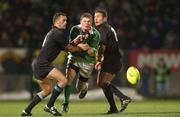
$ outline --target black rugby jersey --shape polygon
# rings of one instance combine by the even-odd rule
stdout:
[[[54,26],[53,26],[51,30],[49,31],[45,37],[44,41],[43,42],[42,47],[40,51],[40,53],[38,57],[38,61],[47,61],[51,63],[57,56],[61,51],[62,49],[63,51],[65,47],[68,43],[68,39],[66,37],[65,31],[64,29],[60,29]]]
[[[121,53],[119,52],[118,41],[117,35],[114,29],[115,28],[113,28],[106,22],[100,25],[101,26],[96,27],[99,32],[100,32],[100,38],[101,36],[100,43],[103,43],[106,47],[106,49],[104,53],[104,58],[115,57],[121,57]]]

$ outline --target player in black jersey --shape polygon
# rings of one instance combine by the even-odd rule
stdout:
[[[95,11],[94,19],[95,25],[97,29],[100,33],[101,40],[100,41],[100,47],[98,52],[97,61],[95,68],[97,69],[101,67],[100,71],[98,75],[98,84],[103,90],[104,94],[107,99],[108,102],[110,106],[109,112],[108,110],[107,114],[119,113],[117,112],[119,112],[115,104],[114,97],[113,99],[113,94],[114,94],[119,97],[119,98],[121,102],[121,107],[120,112],[122,112],[127,106],[131,101],[131,99],[118,90],[111,82],[114,77],[120,70],[122,66],[122,62],[121,61],[122,57],[121,52],[118,45],[118,39],[115,31],[107,22],[107,13],[105,10],[99,9]]]
[[[39,56],[33,60],[32,65],[32,67],[34,75],[38,80],[38,82],[41,88],[41,91],[35,96],[27,107],[22,111],[21,116],[32,116],[31,111],[33,108],[35,106],[44,98],[50,94],[52,90],[52,94],[50,98],[50,99],[44,109],[45,112],[48,112],[56,116],[61,116],[61,113],[58,112],[54,106],[54,103],[57,98],[62,91],[65,86],[66,86],[67,82],[65,75],[51,64],[52,62],[62,50],[66,50],[72,52],[83,50],[86,50],[88,46],[87,45],[87,44],[77,44],[80,42],[84,39],[82,35],[78,35],[75,39],[75,40],[70,43],[68,43],[68,39],[66,39],[65,28],[66,30],[67,19],[66,14],[65,14],[61,12],[57,12],[53,17],[53,24],[52,28],[47,34],[42,45]],[[57,84],[55,86],[53,90],[52,89],[52,80],[57,80]]]

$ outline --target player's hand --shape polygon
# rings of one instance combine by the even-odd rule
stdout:
[[[85,39],[83,35],[78,35],[77,37],[70,42],[70,44],[75,46],[84,41]]]
[[[79,35],[73,40],[75,44],[76,43],[80,43],[79,42],[83,41],[83,35]]]
[[[89,48],[87,51],[87,53],[91,56],[96,56],[96,54],[92,48]]]
[[[82,35],[83,40],[86,40],[89,36],[89,34],[86,34]]]
[[[100,70],[101,68],[102,62],[98,62],[100,61],[96,62],[95,67],[96,70]]]
[[[87,39],[89,36],[90,35],[87,34],[83,35],[78,35],[73,41],[76,43],[80,43]]]
[[[77,45],[78,47],[84,51],[86,51],[91,48],[90,47],[88,44],[86,44],[81,43]]]

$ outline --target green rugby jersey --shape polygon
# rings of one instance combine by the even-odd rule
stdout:
[[[90,32],[90,36],[88,37],[84,43],[86,43],[91,47],[92,47],[95,53],[97,53],[97,49],[99,44],[100,39],[100,35],[98,31],[94,28],[92,27]],[[86,51],[83,51],[79,52],[75,52],[71,53],[73,52],[70,53],[70,57],[80,57],[86,60],[91,63],[96,63],[96,57],[94,56],[90,56]],[[70,41],[71,41],[77,37],[77,36],[81,34],[82,35],[84,34],[80,25],[76,25],[72,27],[70,31],[69,40]]]

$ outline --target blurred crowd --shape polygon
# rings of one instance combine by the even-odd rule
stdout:
[[[82,12],[89,12],[93,13],[96,8],[103,8],[107,9],[109,16],[109,21],[112,26],[116,29],[119,37],[121,46],[126,49],[147,48],[153,49],[160,48],[180,48],[180,27],[180,15],[179,0],[133,0],[70,0],[9,0],[0,0],[0,22],[1,28],[0,43],[0,47],[23,47],[27,48],[32,51],[40,46],[44,37],[44,34],[47,33],[52,23],[51,18],[55,11],[62,11],[68,13],[68,29],[73,25],[79,23],[79,17]]]

